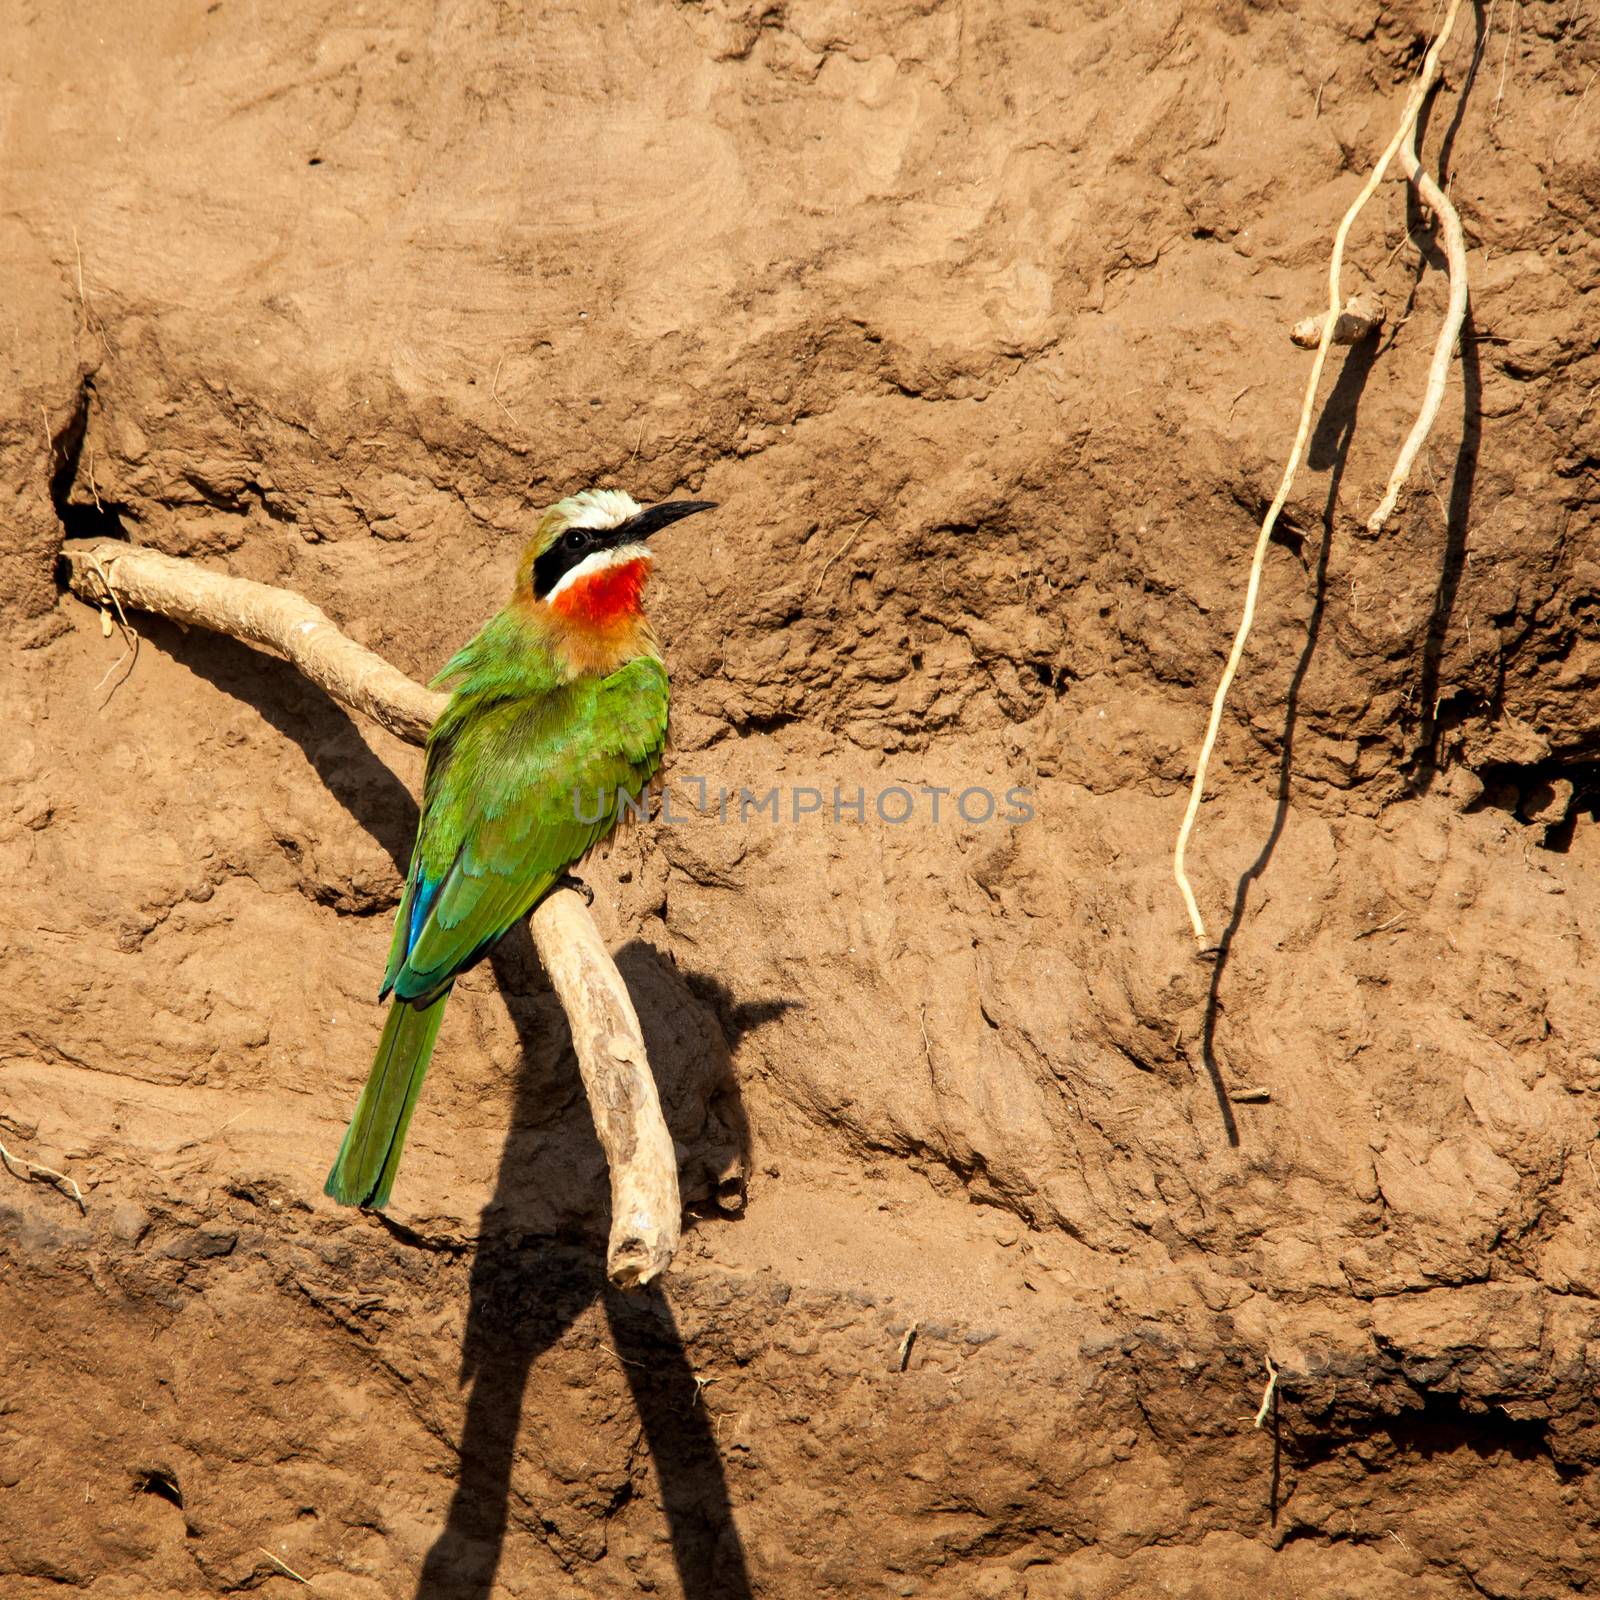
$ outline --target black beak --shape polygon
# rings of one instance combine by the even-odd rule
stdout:
[[[678,501],[658,504],[642,510],[616,530],[618,536],[626,535],[627,540],[646,538],[681,518],[716,508],[716,503],[701,501]]]

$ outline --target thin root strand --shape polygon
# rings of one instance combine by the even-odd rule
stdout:
[[[29,1181],[44,1179],[70,1198],[78,1205],[80,1212],[86,1214],[86,1202],[78,1183],[68,1175],[55,1169],[25,1159],[16,1155],[0,1141],[0,1162],[15,1175]]]

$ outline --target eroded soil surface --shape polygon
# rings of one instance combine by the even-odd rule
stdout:
[[[1309,361],[1286,330],[1322,304],[1331,229],[1389,138],[1435,17],[1424,4],[1041,4],[1023,0],[488,5],[24,4],[0,21],[0,597],[8,648],[0,689],[0,1139],[82,1185],[84,1211],[47,1184],[0,1176],[0,1595],[300,1593],[351,1599],[653,1594],[707,1597],[1558,1596],[1591,1588],[1599,1550],[1600,1177],[1594,1154],[1600,1082],[1600,545],[1600,23],[1584,0],[1508,0],[1462,13],[1426,134],[1469,239],[1473,305],[1443,415],[1388,533],[1362,534],[1417,405],[1446,293],[1432,222],[1387,180],[1351,236],[1345,283],[1383,298],[1383,335],[1333,357],[1192,851],[1197,890],[1226,956],[1197,961],[1168,860],[1257,525],[1287,451]],[[559,1012],[520,933],[457,988],[388,1223],[337,1209],[319,1191],[381,1024],[374,995],[413,825],[420,758],[248,647],[138,616],[139,655],[58,585],[63,535],[105,532],[307,594],[362,642],[425,677],[499,604],[537,508],[596,482],[722,504],[662,538],[654,611],[675,675],[674,822],[633,829],[585,873],[644,1020],[698,1220],[661,1290],[630,1301],[601,1288],[606,1183]],[[953,795],[1030,789],[1031,821],[964,820]],[[779,786],[782,816],[720,819],[717,792]],[[896,785],[919,795],[910,822],[881,821],[871,798]],[[1258,1431],[1268,1357],[1281,1378]]]

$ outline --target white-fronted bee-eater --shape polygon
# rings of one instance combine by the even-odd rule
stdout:
[[[691,499],[642,508],[618,490],[589,490],[564,499],[544,513],[521,558],[510,603],[449,661],[434,683],[454,690],[428,741],[421,815],[380,997],[392,1001],[376,1058],[327,1181],[326,1192],[339,1202],[379,1209],[389,1200],[407,1131],[454,980],[520,920],[614,827],[620,806],[643,791],[660,766],[666,738],[670,684],[657,641],[641,604],[652,561],[648,538],[679,519],[714,507]]]

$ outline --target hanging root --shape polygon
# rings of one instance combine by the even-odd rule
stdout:
[[[1461,0],[1451,0],[1446,15],[1407,100],[1398,129],[1340,223],[1334,239],[1329,265],[1327,306],[1293,444],[1280,484],[1260,527],[1250,567],[1241,621],[1215,694],[1188,801],[1174,850],[1173,872],[1189,916],[1194,937],[1203,952],[1208,948],[1208,934],[1186,871],[1185,854],[1203,794],[1208,766],[1219,732],[1227,696],[1239,666],[1253,620],[1264,562],[1273,530],[1290,491],[1310,433],[1318,386],[1340,317],[1342,300],[1340,281],[1344,247],[1354,221],[1381,182],[1396,154],[1411,140],[1420,110],[1437,74],[1440,56],[1453,28]]]
[[[1269,1353],[1265,1358],[1265,1365],[1269,1376],[1258,1411],[1254,1420],[1254,1427],[1260,1429],[1271,1412],[1277,1395],[1280,1372]]]
[[[1449,296],[1446,313],[1435,346],[1422,405],[1412,429],[1402,447],[1381,502],[1366,523],[1369,534],[1378,534],[1389,518],[1421,448],[1435,423],[1446,389],[1450,359],[1456,347],[1468,304],[1467,260],[1462,224],[1453,204],[1421,164],[1414,140],[1407,140],[1399,154],[1405,174],[1438,220],[1448,262]]]
[[[669,1265],[680,1239],[681,1215],[676,1154],[649,1065],[639,1023],[624,983],[579,895],[560,888],[542,900],[530,919],[535,946],[568,1015],[582,1078],[610,1171],[612,1207],[607,1273],[620,1288],[646,1284]],[[408,743],[422,744],[448,698],[418,684],[341,633],[325,614],[296,593],[234,577],[115,540],[67,540],[63,547],[73,591],[93,604],[122,603],[276,650],[331,697],[373,719]]]

